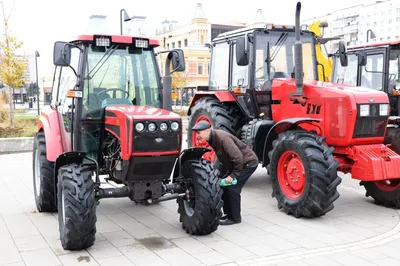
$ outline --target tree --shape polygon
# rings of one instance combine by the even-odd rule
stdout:
[[[33,82],[29,83],[29,84],[27,88],[27,95],[31,97],[37,97],[37,96],[39,92],[39,87],[38,87],[36,82]]]
[[[2,40],[0,40],[0,55],[2,63],[0,65],[0,75],[4,84],[9,86],[10,96],[10,126],[14,128],[14,108],[12,102],[12,95],[15,88],[19,88],[23,86],[24,81],[23,75],[26,67],[24,63],[22,58],[18,58],[15,53],[24,43],[17,41],[17,38],[11,35],[9,27],[9,20],[11,13],[6,17],[3,2],[2,0],[1,3],[4,26],[4,36]]]
[[[181,72],[173,72],[175,73],[171,74],[172,80],[172,90],[175,91],[182,88],[187,86],[189,83],[189,81],[185,73]]]

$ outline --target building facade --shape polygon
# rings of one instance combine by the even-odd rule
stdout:
[[[234,21],[218,24],[209,22],[203,10],[202,4],[198,3],[196,7],[195,14],[189,23],[185,24],[180,24],[176,21],[172,20],[164,20],[161,25],[161,27],[156,30],[154,38],[160,42],[160,46],[156,51],[178,48],[183,50],[185,55],[186,70],[185,73],[181,74],[186,81],[184,85],[185,87],[208,86],[208,73],[210,57],[210,51],[206,44],[211,42],[216,37],[220,34],[229,31],[245,27],[247,24]],[[158,61],[161,73],[164,73],[165,54],[160,54],[158,57]]]
[[[400,39],[400,0],[390,0],[388,1],[376,1],[372,3],[353,6],[343,9],[331,12],[323,16],[306,19],[301,22],[305,24],[310,24],[318,20],[326,20],[329,25],[325,32],[325,37],[341,37],[350,46],[364,44],[373,41],[384,41]],[[333,52],[338,49],[338,41],[333,41],[327,44],[328,51]]]

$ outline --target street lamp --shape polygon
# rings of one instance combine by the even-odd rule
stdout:
[[[368,31],[367,29],[367,44],[369,39],[369,34],[368,33],[370,33],[370,35],[371,39],[375,39],[376,37],[376,36],[372,30],[370,28]]]
[[[37,100],[38,116],[40,115],[39,102],[39,96],[38,75],[37,59],[37,58],[41,56],[40,55],[38,51],[35,51],[35,56],[36,72],[36,77],[37,93]]]
[[[126,9],[121,9],[120,12],[120,31],[122,36],[123,34],[122,18],[122,13],[124,13],[124,22],[130,21],[131,19],[125,10]]]

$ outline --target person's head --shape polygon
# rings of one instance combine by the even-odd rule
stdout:
[[[211,128],[210,124],[206,121],[203,120],[199,122],[192,128],[192,131],[196,133],[196,136],[199,140],[204,141],[204,140],[208,142],[210,140]]]

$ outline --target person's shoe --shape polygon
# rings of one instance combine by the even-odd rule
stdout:
[[[230,220],[231,219],[227,219],[225,220],[220,220],[219,226],[220,225],[231,225],[241,223],[241,219],[240,219],[236,221]]]
[[[223,215],[220,219],[221,220],[225,220],[229,217],[226,216],[228,215],[227,214]]]

